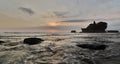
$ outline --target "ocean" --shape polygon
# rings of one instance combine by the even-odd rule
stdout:
[[[4,43],[0,43],[0,64],[120,64],[120,33],[49,33],[31,32],[1,32],[0,35],[0,41],[4,41]],[[104,44],[109,46],[104,50],[93,50],[89,49],[81,48],[77,46],[76,45],[80,44]],[[44,40],[44,41],[38,44],[34,45],[32,45],[24,44],[23,41],[26,38],[40,38]]]

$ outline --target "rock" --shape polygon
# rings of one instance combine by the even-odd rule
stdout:
[[[76,33],[76,30],[71,30],[71,33]]]
[[[4,41],[0,41],[0,44],[6,43]]]
[[[119,33],[119,31],[117,30],[107,30],[108,33]]]
[[[34,45],[37,44],[42,43],[40,42],[45,41],[43,39],[39,38],[28,38],[24,39],[24,44]]]
[[[108,48],[108,45],[98,44],[79,44],[81,45],[76,45],[79,47],[92,50],[105,50],[106,48],[107,46]]]
[[[107,27],[107,23],[105,22],[98,22],[96,25],[97,29],[96,27],[96,30],[101,30],[105,31],[105,30]]]
[[[107,23],[105,22],[100,22],[96,23],[94,20],[94,22],[88,25],[87,28],[82,28],[82,32],[86,32],[90,33],[88,32],[92,33],[90,32],[95,33],[93,32],[97,33],[101,32],[100,33],[102,32],[107,32],[105,30],[107,27]]]

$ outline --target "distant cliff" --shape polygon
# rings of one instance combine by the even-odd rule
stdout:
[[[93,23],[89,24],[86,28],[82,28],[82,32],[92,32],[90,33],[95,32],[107,32],[105,31],[107,27],[107,23],[105,22],[100,22],[96,23],[95,20]]]

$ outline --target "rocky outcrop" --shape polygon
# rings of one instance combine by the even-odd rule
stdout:
[[[79,47],[92,50],[105,50],[106,48],[107,46],[108,48],[108,45],[98,44],[78,44],[80,45],[76,45]]]
[[[45,41],[43,39],[39,38],[28,38],[24,39],[24,44],[34,45],[37,44],[42,43],[40,42]]]
[[[82,32],[107,32],[105,30],[107,27],[107,23],[105,22],[100,22],[96,23],[94,20],[94,23],[90,24],[85,28],[82,28]]]

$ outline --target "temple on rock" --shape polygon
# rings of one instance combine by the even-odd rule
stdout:
[[[96,23],[94,20],[94,22],[90,24],[85,28],[81,28],[82,32],[87,33],[102,33],[106,32],[107,24],[106,22],[100,22]]]

